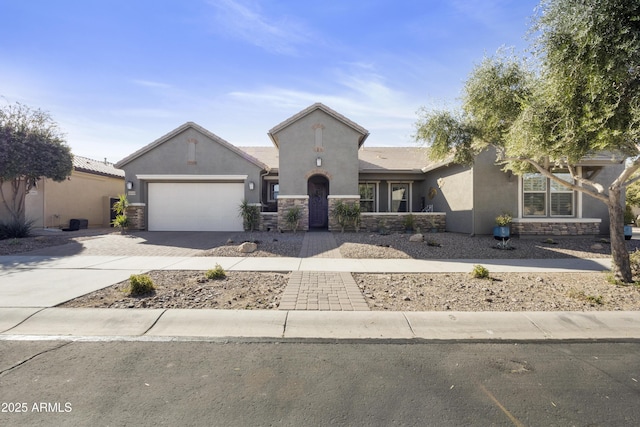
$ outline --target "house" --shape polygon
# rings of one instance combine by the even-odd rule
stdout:
[[[567,191],[534,174],[521,178],[502,171],[495,163],[495,153],[488,150],[480,154],[472,167],[428,160],[425,149],[417,147],[364,147],[369,132],[363,127],[321,103],[316,103],[278,124],[268,132],[273,147],[237,147],[191,121],[186,123],[120,161],[115,166],[124,170],[134,227],[151,230],[239,231],[244,228],[238,209],[243,199],[261,208],[261,229],[287,229],[285,214],[292,208],[299,207],[303,213],[300,228],[304,230],[315,228],[335,230],[339,227],[331,214],[338,203],[359,203],[362,211],[362,229],[377,230],[382,227],[393,230],[403,230],[409,213],[417,228],[490,235],[496,216],[507,210],[514,215],[514,232],[522,234],[600,234],[608,231],[607,211],[605,205],[573,191]],[[604,157],[590,159],[580,166],[581,172],[607,183],[621,170],[621,161]]]
[[[89,227],[108,227],[112,219],[112,212],[111,207],[118,194],[123,194],[124,182],[124,171],[115,168],[113,164],[105,161],[98,161],[79,156],[74,156],[72,173],[65,181],[57,182],[50,179],[40,179],[36,184],[25,196],[25,218],[33,221],[33,227],[53,228],[68,227],[71,219],[87,219]]]

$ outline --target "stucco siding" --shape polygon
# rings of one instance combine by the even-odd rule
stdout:
[[[432,204],[434,208],[434,212],[442,212],[446,213],[446,229],[451,232],[468,233],[472,233],[473,227],[472,215],[473,205],[473,176],[472,172],[469,168],[458,165],[451,165],[436,170],[429,173],[425,185],[427,193],[426,204]],[[429,197],[430,190],[433,197]]]
[[[245,191],[246,199],[251,203],[258,203],[260,199],[261,168],[240,155],[192,128],[189,128],[140,156],[132,160],[122,167],[126,175],[125,180],[133,182],[133,190],[128,192],[128,198],[130,202],[146,202],[147,196],[146,183],[140,181],[136,176],[145,174],[160,175],[194,175],[194,181],[198,181],[198,175],[248,175],[245,185]],[[249,190],[249,182],[254,182],[254,190]]]
[[[307,182],[309,177],[317,174],[325,176],[329,179],[331,195],[351,195],[358,194],[358,139],[360,135],[355,130],[325,113],[321,110],[316,110],[276,133],[279,144],[279,172],[280,194],[285,195],[302,195],[307,194]],[[318,158],[321,158],[321,166],[316,163]]]
[[[38,186],[27,195],[25,205],[26,216],[34,222],[34,227],[48,227],[69,226],[69,219],[87,219],[90,227],[108,227],[110,221],[109,198],[115,198],[120,194],[124,194],[124,180],[120,178],[97,175],[74,170],[68,180],[56,182],[49,179],[45,179],[38,182]]]
[[[506,211],[513,216],[517,216],[518,210],[518,177],[502,171],[500,166],[495,164],[496,156],[495,149],[490,148],[480,153],[476,158],[473,168],[474,195],[473,197],[475,234],[492,234],[495,223],[495,218]]]

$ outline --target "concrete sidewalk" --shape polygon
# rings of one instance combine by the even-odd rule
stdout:
[[[521,312],[517,313],[497,312],[346,312],[207,310],[110,309],[24,308],[0,308],[0,340],[37,340],[54,339],[77,340],[152,340],[163,341],[209,339],[248,339],[277,340],[288,339],[417,341],[422,340],[512,341],[564,340],[640,340],[640,312]]]
[[[0,340],[37,339],[103,340],[108,339],[147,340],[206,339],[311,339],[422,340],[576,340],[606,339],[627,340],[640,339],[640,312],[392,312],[370,311],[291,311],[285,309],[270,311],[127,309],[77,309],[53,308],[58,304],[127,279],[131,274],[157,270],[208,270],[218,264],[228,271],[271,271],[294,272],[293,278],[303,278],[306,271],[319,276],[343,277],[347,273],[421,273],[470,272],[475,264],[483,265],[493,272],[599,272],[610,268],[610,258],[584,259],[444,260],[324,258],[317,255],[330,253],[331,241],[320,242],[309,240],[298,258],[272,257],[267,258],[247,257],[146,256],[19,255],[0,257]],[[359,302],[352,298],[347,289],[347,295],[357,307]],[[336,302],[328,298],[329,309]]]
[[[336,258],[250,257],[183,257],[161,256],[80,256],[62,257],[15,255],[13,256],[0,256],[0,275],[23,270],[125,270],[147,271],[152,270],[208,270],[218,264],[228,271],[320,271],[366,273],[439,273],[470,272],[475,264],[480,264],[486,267],[492,272],[586,272],[595,271],[599,272],[610,269],[611,263],[610,258],[582,259],[578,258],[540,259],[455,259],[451,260],[443,259],[420,260],[414,259],[358,259]]]

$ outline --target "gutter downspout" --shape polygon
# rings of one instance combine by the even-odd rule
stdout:
[[[473,237],[476,235],[476,203],[475,184],[474,186],[475,180],[475,168],[471,165],[471,186],[472,196],[471,219],[471,227],[472,227],[470,236]]]

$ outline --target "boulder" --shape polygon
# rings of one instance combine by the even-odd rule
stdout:
[[[412,242],[422,242],[424,241],[424,237],[423,234],[419,233],[418,233],[411,236],[410,235],[409,241]]]
[[[257,250],[257,244],[252,242],[244,242],[238,246],[238,251],[242,253],[251,253]]]
[[[592,250],[601,250],[603,249],[603,245],[599,243],[595,243],[589,248]]]

